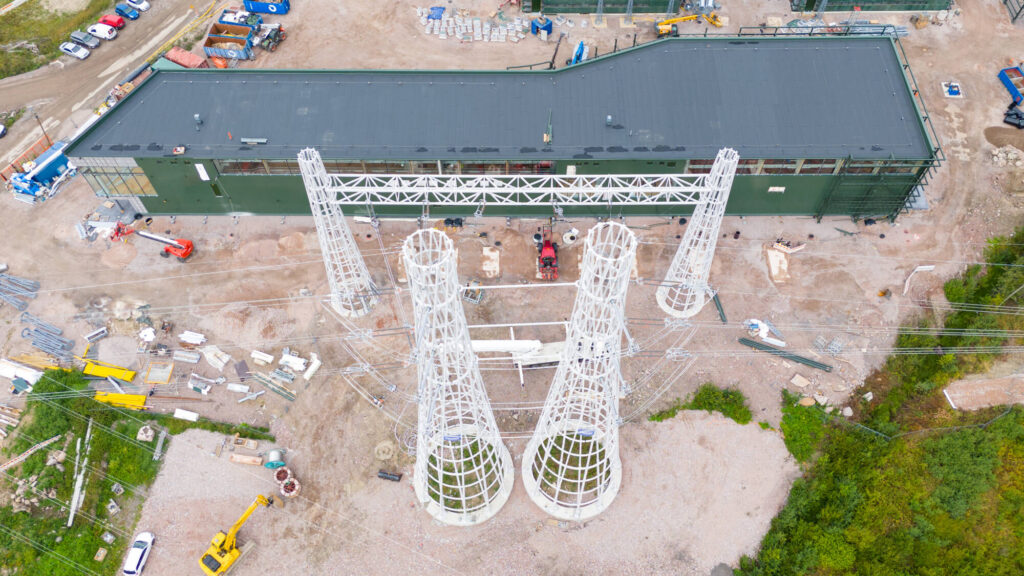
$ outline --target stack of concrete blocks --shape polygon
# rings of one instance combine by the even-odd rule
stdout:
[[[453,16],[444,15],[438,20],[428,19],[429,9],[425,8],[417,8],[417,14],[424,29],[424,34],[436,36],[443,40],[454,38],[466,43],[475,41],[480,42],[510,42],[517,43],[526,38],[529,28],[529,22],[522,17],[517,17],[511,21],[497,23],[491,20],[484,20],[478,17],[470,17],[467,10],[452,10]]]

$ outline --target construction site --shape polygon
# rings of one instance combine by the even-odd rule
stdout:
[[[15,123],[0,155],[37,181],[21,150],[46,130],[64,161],[51,182],[29,182],[0,197],[9,226],[0,261],[0,473],[5,475],[0,501],[21,521],[38,512],[91,533],[85,561],[27,528],[4,528],[0,536],[36,549],[34,562],[58,562],[72,574],[578,574],[728,575],[753,556],[809,464],[791,454],[781,425],[787,397],[827,419],[856,419],[874,402],[862,387],[895,353],[901,325],[952,310],[943,283],[983,260],[987,240],[1019,227],[1024,186],[1024,132],[1014,127],[999,69],[1020,64],[1024,30],[1002,2],[886,6],[884,12],[819,11],[812,1],[736,0],[670,6],[670,13],[645,14],[628,2],[533,2],[469,0],[437,7],[396,2],[247,2],[263,16],[248,34],[271,43],[247,59],[230,56],[233,33],[195,43],[196,67],[158,62],[96,117],[91,107],[36,96],[20,76],[0,80],[0,100],[24,96],[44,118]],[[1005,356],[998,385],[959,380],[946,399],[985,406],[1017,403],[1017,352]],[[706,384],[742,393],[752,417],[746,425],[717,413],[677,408]],[[167,14],[208,30],[228,5],[195,9],[177,0]],[[72,431],[37,437],[39,406],[69,421]],[[133,457],[151,476],[115,471]],[[40,564],[25,564],[0,574],[37,574]],[[274,19],[288,40],[259,27]],[[45,82],[53,67],[23,75]]]

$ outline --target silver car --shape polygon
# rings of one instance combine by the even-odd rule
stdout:
[[[64,42],[59,47],[60,51],[79,60],[85,60],[90,54],[89,50],[72,42]]]

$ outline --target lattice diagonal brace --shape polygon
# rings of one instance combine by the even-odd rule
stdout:
[[[689,318],[697,314],[703,307],[710,291],[708,281],[721,224],[740,156],[735,150],[726,148],[719,151],[706,182],[707,187],[703,192],[663,282],[656,291],[656,300],[666,314],[679,318]]]
[[[618,443],[621,339],[623,334],[625,298],[637,247],[637,239],[629,229],[619,223],[601,223],[588,232],[574,307],[568,328],[566,344],[535,431],[525,450],[522,462],[523,480],[528,494],[545,512],[559,519],[582,521],[597,515],[609,506],[619,490],[622,475]]]
[[[511,493],[514,481],[514,467],[509,451],[502,442],[484,386],[462,306],[453,243],[444,233],[432,229],[419,231],[406,238],[403,247],[403,256],[413,302],[415,321],[415,353],[418,377],[418,418],[416,459],[413,484],[418,498],[433,517],[447,524],[467,526],[486,521],[503,506]]]
[[[330,185],[330,180],[320,156],[316,150],[307,147],[298,154],[298,162],[313,216],[326,268],[332,306],[340,315],[353,317],[368,314],[377,300],[377,291],[340,208],[333,200],[333,191]]]

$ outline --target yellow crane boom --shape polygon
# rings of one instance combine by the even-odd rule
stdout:
[[[240,529],[259,506],[270,506],[273,501],[273,497],[267,497],[263,495],[258,495],[245,511],[226,533],[221,531],[214,536],[207,551],[199,560],[199,564],[204,574],[208,576],[217,576],[226,574],[242,554],[237,547],[236,535]]]
[[[658,22],[655,25],[655,30],[659,38],[670,35],[678,36],[678,27],[674,25],[684,22],[691,21],[697,21],[700,16],[696,14],[673,18]]]

